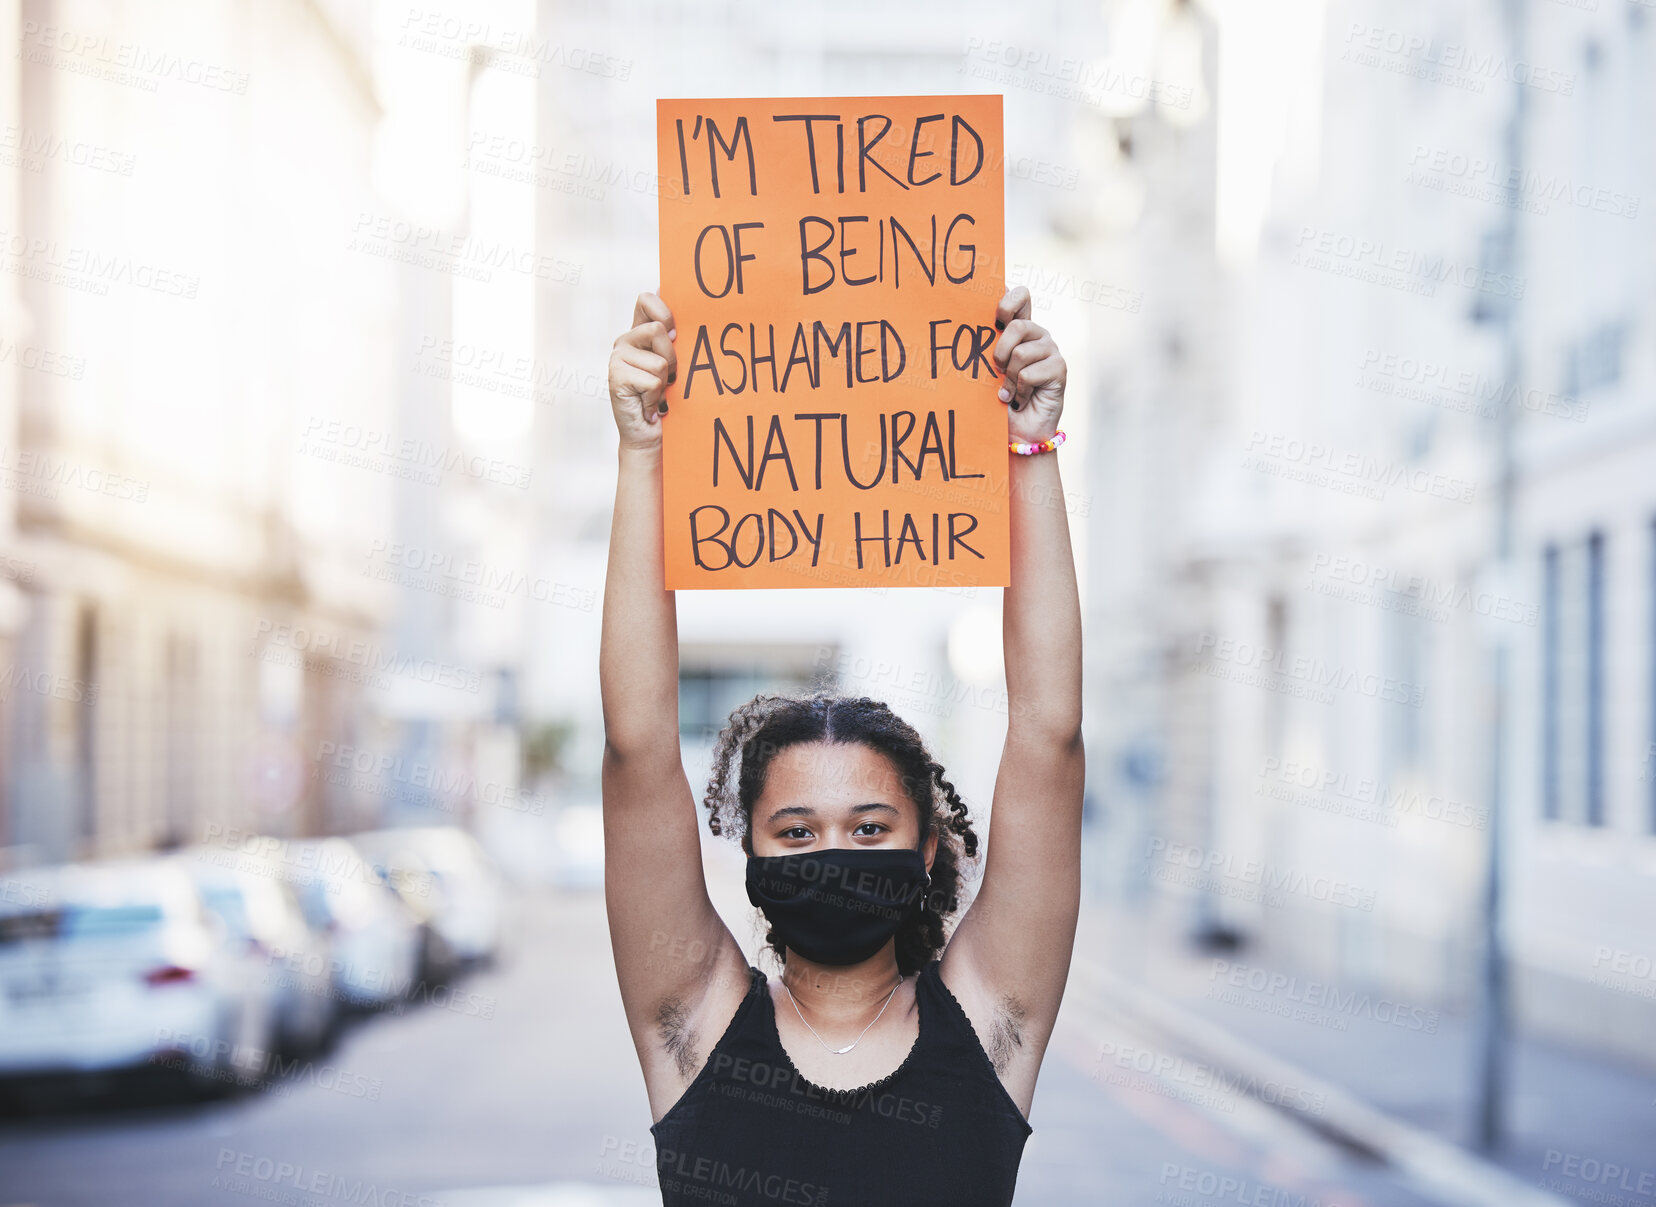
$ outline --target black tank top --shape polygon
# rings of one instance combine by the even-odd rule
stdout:
[[[915,980],[920,1032],[906,1059],[892,1074],[861,1087],[833,1091],[803,1079],[781,1045],[766,975],[751,964],[749,991],[692,1083],[662,1119],[652,1126],[664,1206],[775,1207],[793,1204],[815,1207],[1004,1207],[1011,1204],[1023,1146],[1033,1130],[1004,1087],[960,1005],[938,974],[939,961],[932,960]]]

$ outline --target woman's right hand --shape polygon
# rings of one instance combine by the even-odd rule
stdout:
[[[661,442],[660,416],[667,411],[666,390],[676,379],[676,357],[671,340],[677,331],[671,311],[658,295],[646,291],[638,296],[631,329],[616,339],[609,364],[609,393],[623,448],[658,449]]]

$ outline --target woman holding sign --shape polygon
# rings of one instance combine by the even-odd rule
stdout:
[[[608,383],[621,443],[600,656],[606,743],[603,765],[607,907],[623,1004],[644,1072],[664,1203],[812,1204],[857,1207],[1011,1203],[1037,1076],[1066,982],[1078,915],[1084,755],[1081,734],[1081,634],[1078,592],[1056,455],[1067,370],[1050,334],[1030,320],[1030,294],[1020,286],[998,303],[994,351],[1009,428],[1012,575],[1002,603],[1010,722],[993,800],[994,842],[982,855],[966,806],[914,728],[877,700],[821,692],[803,697],[761,695],[734,711],[719,738],[705,804],[712,832],[737,838],[747,856],[748,898],[764,913],[782,974],[774,981],[751,964],[712,904],[704,880],[694,798],[680,759],[675,595],[664,588],[660,426],[671,421],[664,391],[677,377],[674,316],[658,295],[643,294],[611,357]],[[957,921],[964,864],[984,858],[981,888]]]

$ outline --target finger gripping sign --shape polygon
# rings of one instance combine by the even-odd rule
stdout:
[[[662,296],[675,314],[677,371],[662,424],[666,588],[956,587],[1009,584],[1007,420],[993,357],[996,306],[1004,291],[1004,191],[1001,96],[658,100],[657,115]]]

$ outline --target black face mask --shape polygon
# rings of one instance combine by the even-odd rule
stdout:
[[[919,915],[930,880],[921,851],[903,848],[838,848],[766,857],[749,856],[746,879],[749,900],[765,914],[783,944],[808,960],[829,965],[851,965],[877,954],[907,918]]]

